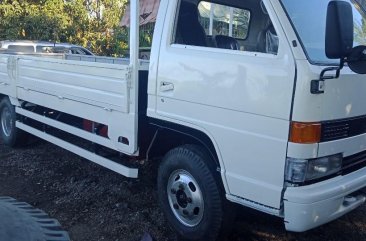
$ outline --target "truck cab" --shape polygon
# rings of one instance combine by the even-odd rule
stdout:
[[[209,137],[216,151],[220,173],[228,200],[278,216],[283,217],[286,227],[290,231],[305,231],[337,218],[365,202],[365,195],[360,191],[366,184],[366,162],[365,121],[366,109],[364,104],[366,88],[365,76],[355,73],[346,65],[339,76],[331,79],[321,78],[325,69],[334,67],[326,75],[335,75],[341,58],[331,59],[326,56],[326,45],[327,17],[328,1],[230,1],[220,0],[211,2],[186,0],[178,1],[161,1],[162,10],[158,13],[161,21],[157,23],[150,68],[148,93],[149,99],[148,116],[199,130]],[[355,29],[365,27],[365,3],[357,1],[345,1],[351,4]],[[351,47],[365,45],[365,40],[356,36]],[[321,88],[316,91],[312,88],[320,82]]]

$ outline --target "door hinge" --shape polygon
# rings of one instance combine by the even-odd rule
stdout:
[[[17,64],[16,66],[17,62],[17,59],[14,57],[9,57],[7,61],[7,66],[8,74],[9,78],[13,81],[16,80],[17,70],[16,71]]]
[[[127,88],[130,89],[132,88],[132,74],[133,68],[130,66],[128,66],[126,70],[125,79],[126,77],[127,84]]]

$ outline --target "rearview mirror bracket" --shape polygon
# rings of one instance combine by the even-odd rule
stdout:
[[[340,74],[340,72],[343,68],[345,63],[345,58],[342,58],[340,61],[340,65],[336,67],[328,67],[322,70],[320,75],[320,79],[311,81],[311,91],[310,89],[311,94],[320,94],[324,93],[325,81],[326,80],[331,79],[335,79],[339,78]],[[332,71],[336,71],[335,75],[326,75],[327,72],[331,72]]]

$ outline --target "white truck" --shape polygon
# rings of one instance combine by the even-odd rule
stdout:
[[[138,178],[137,163],[123,161],[120,154],[153,160],[163,157],[158,172],[158,191],[159,201],[169,223],[181,237],[191,240],[215,240],[225,226],[231,202],[283,218],[286,230],[298,232],[306,231],[333,220],[363,204],[366,198],[366,76],[366,50],[364,37],[366,21],[366,2],[362,0],[331,1],[327,0],[214,0],[161,0],[155,28],[150,62],[138,60],[139,1],[131,1],[130,58],[123,60],[99,57],[0,55],[0,131],[2,141],[11,147],[23,143],[26,132],[42,138],[127,177]]]

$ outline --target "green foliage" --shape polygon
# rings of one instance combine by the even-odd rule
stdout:
[[[119,27],[119,23],[123,15],[127,0],[4,0],[0,1],[0,40],[10,39],[11,40],[40,40],[62,42],[67,42],[81,45],[90,49],[96,54],[110,56],[122,56],[128,47],[128,29]]]
[[[354,39],[357,44],[362,45],[366,45],[366,23],[365,19],[362,19],[361,23],[359,23],[355,22],[354,25],[355,29],[354,34],[355,32],[355,37]]]

